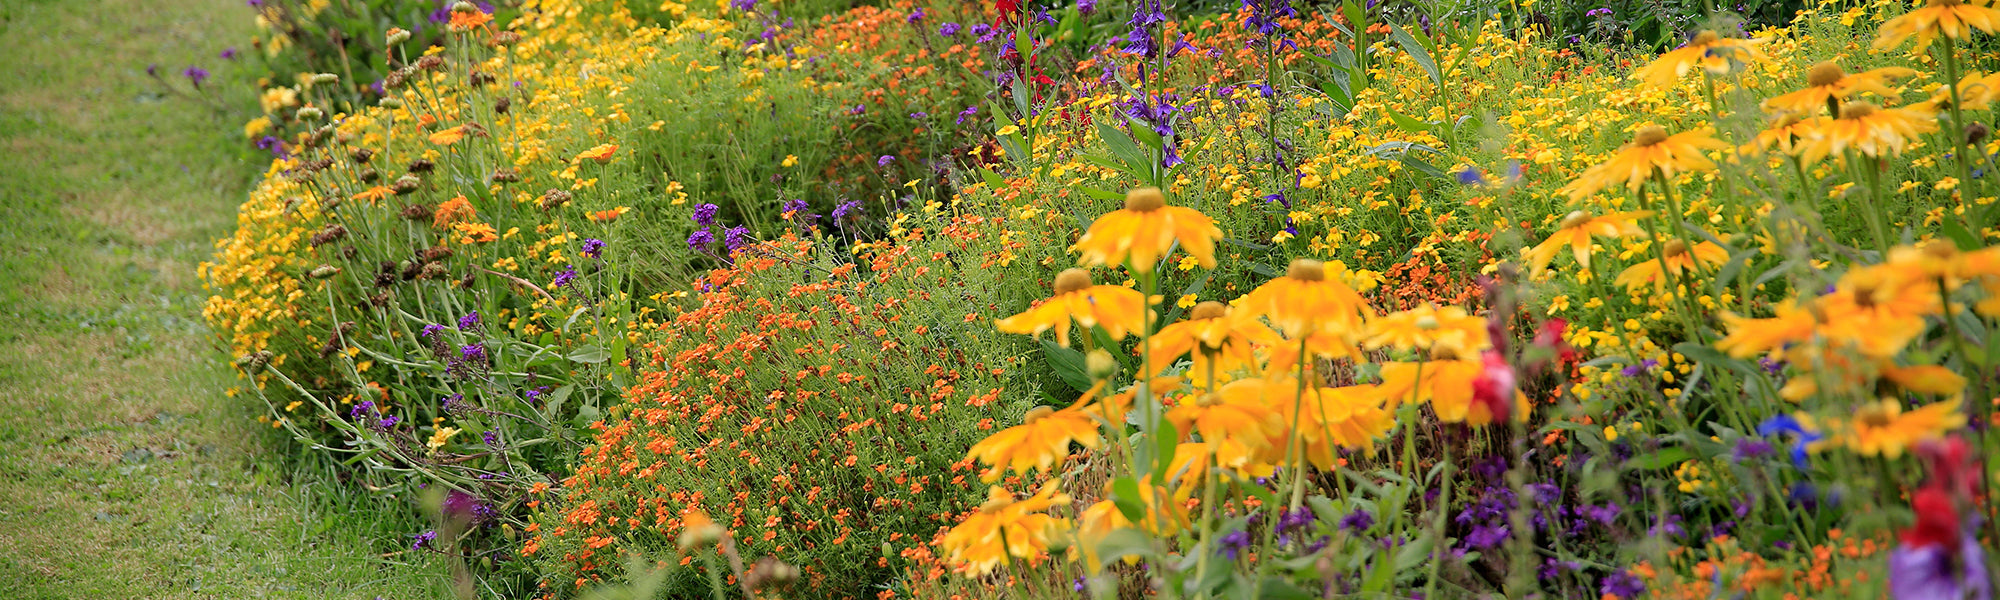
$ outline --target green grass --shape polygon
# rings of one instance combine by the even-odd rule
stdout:
[[[7,598],[425,598],[446,596],[442,560],[407,553],[408,535],[426,527],[406,499],[382,497],[339,483],[333,470],[293,459],[295,445],[256,424],[256,400],[223,393],[237,382],[202,323],[196,266],[233,224],[234,211],[262,161],[240,142],[240,123],[255,106],[247,80],[233,80],[216,53],[228,46],[248,51],[252,17],[239,0],[0,2],[0,274],[0,545],[0,579]],[[225,90],[219,111],[192,99],[161,95],[143,70],[152,62],[168,74],[197,63],[217,72],[210,89]]]

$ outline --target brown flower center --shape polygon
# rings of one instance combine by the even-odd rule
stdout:
[[[1061,295],[1089,288],[1093,283],[1089,271],[1081,268],[1070,268],[1059,273],[1054,281],[1053,289],[1056,295]]]
[[[1569,229],[1581,226],[1590,221],[1591,215],[1582,211],[1573,211],[1564,218],[1559,225],[1559,229]]]
[[[1859,119],[1863,119],[1873,115],[1879,111],[1880,107],[1874,104],[1866,102],[1853,102],[1842,105],[1840,118],[1852,120]]]
[[[1291,262],[1288,268],[1287,277],[1303,281],[1310,281],[1315,282],[1324,281],[1325,277],[1324,265],[1321,261],[1300,258]]]
[[[1632,142],[1634,146],[1642,147],[1655,145],[1664,142],[1669,136],[1663,127],[1656,125],[1649,124],[1641,127],[1635,132]]]
[[[1430,350],[1431,359],[1435,361],[1447,361],[1458,360],[1461,358],[1453,347],[1446,345],[1435,345]]]
[[[1934,240],[1924,246],[1923,249],[1930,257],[1942,260],[1949,260],[1953,258],[1958,254],[1958,250],[1953,243],[1943,240]]]
[[[1664,245],[1663,250],[1666,257],[1671,258],[1679,257],[1685,255],[1689,252],[1689,248],[1685,241],[1677,240],[1670,240]]]
[[[1893,422],[1888,410],[1878,405],[1871,405],[1862,408],[1856,412],[1856,422],[1872,428],[1885,428]]]
[[[1023,418],[1023,424],[1031,424],[1050,415],[1054,412],[1053,408],[1046,406],[1038,406],[1026,412]]]
[[[1831,61],[1825,61],[1813,65],[1808,72],[1807,77],[1808,85],[1812,87],[1822,87],[1834,85],[1847,75],[1845,71],[1837,64]]]
[[[1690,46],[1706,46],[1714,43],[1720,39],[1719,34],[1712,30],[1703,30],[1696,35],[1689,43]]]
[[[1165,207],[1166,201],[1163,192],[1157,188],[1148,187],[1130,190],[1126,198],[1124,206],[1126,210],[1137,212],[1150,212]]]
[[[1190,311],[1189,318],[1192,320],[1203,320],[1219,318],[1225,316],[1228,310],[1227,305],[1214,301],[1205,301],[1198,304]]]

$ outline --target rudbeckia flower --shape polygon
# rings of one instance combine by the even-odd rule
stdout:
[[[1973,73],[1963,77],[1957,85],[1962,110],[1984,110],[1990,108],[1994,100],[2000,97],[2000,73],[1987,74]],[[1930,102],[1939,106],[1948,106],[1951,99],[1949,88],[1938,87]]]
[[[1778,114],[1771,119],[1768,127],[1755,135],[1752,140],[1739,148],[1739,152],[1746,154],[1758,154],[1769,151],[1774,146],[1786,154],[1796,154],[1799,141],[1806,139],[1826,119],[1822,117],[1807,118],[1798,113],[1784,112]]]
[[[1328,333],[1343,337],[1360,334],[1364,316],[1373,317],[1374,311],[1353,287],[1342,280],[1346,270],[1345,265],[1337,262],[1332,264],[1331,274],[1327,264],[1312,259],[1295,259],[1289,267],[1286,275],[1263,284],[1242,298],[1240,308],[1248,310],[1251,314],[1266,317],[1275,328],[1294,340],[1316,333]]]
[[[1050,538],[1059,529],[1067,526],[1067,520],[1049,516],[1043,512],[1054,506],[1067,505],[1071,499],[1059,491],[1056,480],[1047,481],[1032,497],[1016,501],[1012,494],[997,486],[989,487],[988,499],[979,510],[948,531],[938,543],[956,563],[964,566],[969,574],[976,577],[990,573],[1010,556],[1020,559],[1033,561],[1047,549]]]
[[[1207,301],[1196,305],[1189,313],[1188,319],[1164,327],[1149,338],[1153,363],[1162,368],[1181,356],[1192,353],[1194,365],[1188,374],[1205,382],[1210,371],[1224,372],[1255,366],[1256,360],[1252,347],[1275,344],[1278,340],[1274,332],[1241,310],[1233,309],[1219,302]]]
[[[1639,235],[1643,233],[1634,220],[1652,215],[1651,211],[1621,212],[1594,217],[1582,211],[1575,211],[1564,217],[1556,231],[1526,254],[1534,273],[1541,273],[1564,246],[1568,246],[1577,262],[1584,269],[1589,269],[1593,235],[1613,238]]]
[[[1202,394],[1192,401],[1182,402],[1168,412],[1167,419],[1182,433],[1198,433],[1203,441],[1214,443],[1230,440],[1240,442],[1255,452],[1266,448],[1270,440],[1285,431],[1285,423],[1262,396],[1263,386],[1260,379],[1246,379],[1232,382],[1215,393]]]
[[[1306,461],[1326,471],[1337,468],[1338,448],[1372,449],[1375,440],[1384,436],[1394,427],[1394,418],[1385,405],[1385,388],[1375,385],[1359,385],[1336,387],[1305,386],[1303,396],[1297,379],[1286,377],[1257,380],[1262,395],[1288,426],[1295,428],[1301,447],[1297,449]],[[1292,431],[1285,431],[1271,442],[1268,460],[1283,461]]]
[[[1893,48],[1914,36],[1917,40],[1915,51],[1922,52],[1941,34],[1948,39],[1959,40],[1968,37],[1970,30],[1975,28],[1990,34],[2000,25],[2000,11],[1980,4],[1970,4],[1960,0],[1929,0],[1925,7],[1913,10],[1884,23],[1872,47],[1879,50]]]
[[[1819,121],[1800,146],[1800,158],[1807,165],[1812,165],[1829,155],[1840,155],[1850,148],[1870,157],[1898,156],[1910,140],[1938,129],[1935,118],[1936,107],[1926,102],[1898,108],[1883,108],[1869,102],[1853,102],[1842,106],[1839,118]]]
[[[1002,332],[1037,336],[1055,328],[1058,342],[1067,348],[1071,321],[1086,329],[1101,325],[1114,340],[1143,329],[1147,302],[1142,293],[1122,286],[1092,285],[1089,271],[1073,268],[1059,273],[1053,286],[1054,296],[1022,313],[995,322],[995,328]]]
[[[1899,458],[1906,449],[1922,441],[1942,438],[1947,432],[1964,426],[1967,422],[1957,399],[1931,404],[1905,412],[1900,401],[1892,398],[1865,404],[1855,411],[1853,418],[1844,422],[1837,436],[1841,443],[1856,453],[1864,455],[1878,455],[1891,459]]]
[[[1492,423],[1500,411],[1525,417],[1529,409],[1525,396],[1517,390],[1513,392],[1515,404],[1513,410],[1497,409],[1490,402],[1475,403],[1476,385],[1485,374],[1486,366],[1484,359],[1462,357],[1446,350],[1433,351],[1432,360],[1421,362],[1398,362],[1384,363],[1380,371],[1380,392],[1391,407],[1403,402],[1428,402],[1440,421],[1450,423],[1464,422],[1474,426],[1482,426]]]
[[[1699,265],[1720,266],[1729,259],[1727,250],[1711,242],[1701,242],[1691,246],[1682,240],[1667,240],[1664,246],[1664,270],[1670,270],[1673,276],[1677,276],[1690,272]],[[1665,291],[1670,280],[1664,275],[1662,260],[1646,260],[1626,268],[1615,280],[1616,284],[1626,287],[1629,293],[1638,294],[1641,287],[1651,284],[1656,291]]]
[[[1813,114],[1826,107],[1829,115],[1838,115],[1840,104],[1857,93],[1863,91],[1886,97],[1895,96],[1889,85],[1894,79],[1911,77],[1917,74],[1916,70],[1900,67],[1883,67],[1856,74],[1848,74],[1836,63],[1828,61],[1812,65],[1807,74],[1807,88],[1766,100],[1761,104],[1767,111],[1782,111],[1805,115]]]
[[[1657,88],[1670,87],[1693,68],[1698,65],[1711,74],[1727,74],[1732,68],[1732,63],[1745,63],[1765,60],[1766,56],[1756,47],[1764,41],[1722,37],[1713,30],[1702,30],[1688,44],[1663,54],[1651,63],[1635,71],[1633,76]]]
[[[1819,323],[1812,311],[1802,307],[1795,301],[1789,300],[1776,305],[1774,317],[1767,318],[1747,318],[1726,312],[1721,317],[1728,334],[1716,343],[1716,349],[1740,359],[1767,353],[1811,340],[1815,334]]]
[[[1370,321],[1363,347],[1372,350],[1388,347],[1427,352],[1434,347],[1443,347],[1461,355],[1470,355],[1490,346],[1486,320],[1480,317],[1469,315],[1463,307],[1447,306],[1441,309],[1434,304],[1426,303],[1416,308],[1385,315]]]
[[[1189,520],[1178,495],[1156,485],[1142,485],[1138,487],[1139,498],[1135,499],[1140,506],[1146,507],[1146,513],[1140,522],[1136,523],[1125,517],[1111,498],[1115,492],[1107,481],[1101,496],[1105,499],[1084,509],[1079,519],[1079,533],[1086,539],[1098,538],[1119,528],[1134,528],[1155,536],[1172,536],[1188,525]]]
[[[1909,273],[1889,265],[1878,265],[1852,270],[1841,278],[1833,293],[1820,297],[1815,303],[1824,315],[1818,335],[1855,347],[1864,355],[1880,359],[1893,357],[1926,329],[1925,317],[1941,314],[1942,305],[1934,282],[1919,278],[1908,277]]]
[[[1224,236],[1212,219],[1193,209],[1167,205],[1164,194],[1158,188],[1140,188],[1128,192],[1123,209],[1100,216],[1071,249],[1081,252],[1081,265],[1116,265],[1129,263],[1134,272],[1149,273],[1176,242],[1205,268],[1213,268],[1217,263],[1214,257],[1214,243]]]
[[[1727,144],[1712,137],[1707,129],[1701,129],[1670,135],[1659,125],[1646,124],[1638,128],[1631,142],[1622,147],[1610,160],[1587,168],[1578,178],[1563,189],[1573,200],[1579,200],[1620,183],[1629,189],[1636,189],[1656,174],[1671,178],[1680,173],[1713,170],[1716,165],[1701,151],[1728,148]]]
[[[1069,455],[1070,444],[1074,442],[1088,448],[1097,448],[1101,441],[1098,429],[1098,421],[1093,414],[1096,406],[1087,393],[1084,398],[1067,408],[1058,411],[1046,406],[1037,407],[1026,412],[1022,424],[999,431],[978,442],[969,449],[967,456],[990,466],[981,476],[984,481],[996,481],[1007,467],[1024,474],[1036,469],[1046,471]]]

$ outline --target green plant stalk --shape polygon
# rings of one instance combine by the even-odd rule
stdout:
[[[1439,481],[1440,489],[1438,502],[1435,508],[1436,514],[1432,519],[1431,525],[1433,540],[1424,597],[1429,598],[1437,598],[1436,591],[1440,575],[1441,565],[1447,540],[1445,529],[1453,486],[1451,480],[1453,474],[1452,452],[1450,444],[1440,444],[1443,455],[1443,470]]]
[[[1951,36],[1946,36],[1941,47],[1946,79],[1951,101],[1949,111],[1952,117],[1953,129],[1942,132],[1951,146],[1962,176],[1963,197],[1970,199],[1978,197],[1975,180],[1972,175],[1971,161],[1966,152],[1976,152],[1983,156],[1984,152],[1968,140],[1965,129],[1968,125],[1963,115],[1960,85],[1960,70],[1956,54],[1955,41]]]

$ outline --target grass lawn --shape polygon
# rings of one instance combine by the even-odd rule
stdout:
[[[233,224],[233,213],[262,161],[238,142],[241,121],[256,104],[244,82],[226,80],[218,51],[231,45],[248,52],[253,18],[239,0],[28,1],[0,4],[0,550],[0,587],[7,598],[424,598],[446,596],[442,563],[407,553],[408,535],[425,527],[402,499],[376,498],[338,484],[326,469],[287,460],[289,442],[257,426],[255,400],[224,395],[235,380],[202,324],[196,266]],[[160,94],[144,70],[152,62],[175,78],[188,64],[203,64],[219,74],[208,86],[227,91],[223,113],[187,98]]]

